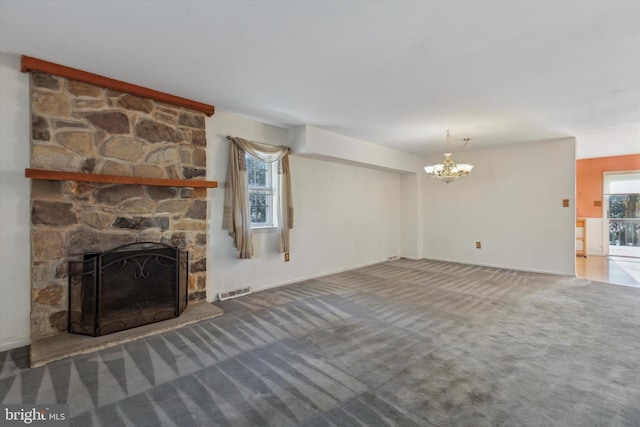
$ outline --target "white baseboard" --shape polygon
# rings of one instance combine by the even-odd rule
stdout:
[[[588,248],[587,250],[587,256],[606,256],[603,251],[590,251]]]
[[[314,279],[329,275],[336,274],[385,262],[394,262],[385,259],[377,261],[369,262],[316,274],[307,276],[303,276],[293,279],[271,284],[259,286],[252,286],[252,291],[257,292]],[[554,275],[572,277],[571,274],[550,271],[530,269],[518,268],[511,266],[489,264],[471,263],[454,260],[439,258],[424,258],[403,256],[398,259],[421,260],[429,260],[456,263],[459,264],[474,265],[493,268],[498,268],[502,269]],[[215,296],[217,291],[213,297],[208,297],[206,302],[218,302]]]
[[[342,273],[348,271],[373,265],[378,264],[382,262],[390,262],[386,260],[375,261],[347,267],[326,272],[312,275],[282,282],[277,283],[275,284],[262,286],[255,289],[256,291],[265,290],[278,287],[314,279],[334,274]]]
[[[575,277],[575,273],[571,274],[564,272],[546,271],[548,270],[531,269],[519,267],[510,266],[493,264],[485,263],[471,263],[458,260],[454,260],[441,258],[423,258],[421,259],[428,260],[447,262],[460,264],[471,265],[494,268],[498,268],[508,270],[528,272],[554,275],[558,276]]]
[[[377,264],[384,262],[392,262],[384,259],[343,268],[307,276],[303,276],[293,279],[266,285],[258,286],[251,286],[253,292],[257,292],[278,287],[314,279],[329,275],[341,273],[355,269]],[[216,291],[213,297],[209,297],[209,292],[207,292],[207,302],[218,302],[215,296],[217,293]]]

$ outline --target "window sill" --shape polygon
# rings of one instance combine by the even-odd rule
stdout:
[[[277,227],[275,226],[260,226],[258,227],[252,227],[252,233],[272,233],[277,232]]]

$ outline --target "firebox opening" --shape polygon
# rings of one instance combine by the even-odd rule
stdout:
[[[153,242],[143,242],[121,246],[108,252],[84,254],[84,261],[69,261],[69,332],[86,335],[99,336],[177,317],[183,312],[187,305],[188,261],[188,252],[175,247]]]

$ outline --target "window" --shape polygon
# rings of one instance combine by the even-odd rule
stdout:
[[[275,173],[275,169],[278,162],[266,163],[248,154],[245,155],[247,165],[249,206],[250,210],[251,224],[252,228],[258,228],[277,227],[277,216],[275,212],[277,189],[276,190],[277,180]]]
[[[606,214],[609,226],[609,255],[619,256],[640,257],[640,173],[634,172],[623,173],[604,173],[604,195]]]

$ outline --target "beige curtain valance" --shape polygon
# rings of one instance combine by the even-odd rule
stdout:
[[[237,259],[251,259],[253,255],[253,250],[246,168],[245,153],[268,163],[278,162],[278,183],[277,206],[279,242],[279,253],[286,253],[290,252],[289,230],[293,228],[293,209],[289,162],[289,149],[285,146],[277,146],[251,141],[236,137],[226,137],[231,142],[229,156],[225,189],[223,227],[233,239],[234,246],[237,250]]]

